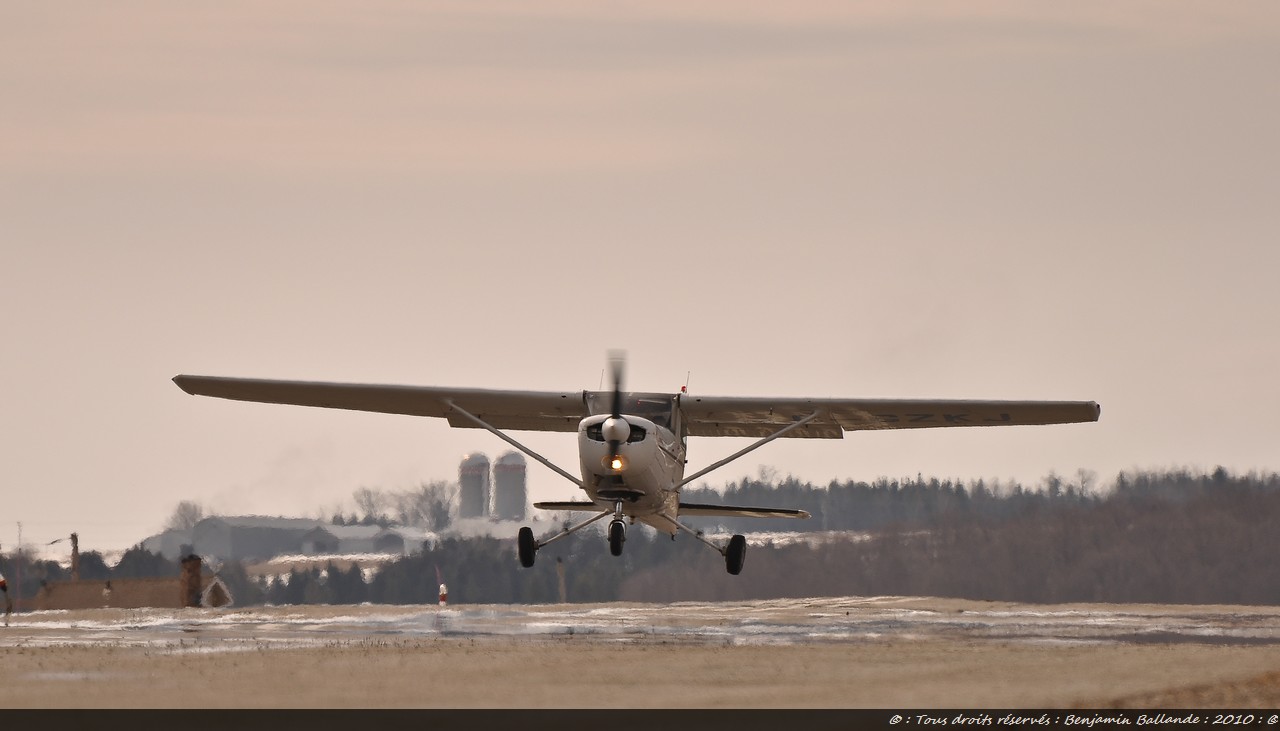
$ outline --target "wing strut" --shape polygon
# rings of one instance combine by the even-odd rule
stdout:
[[[532,458],[569,480],[579,487],[585,489],[582,481],[554,464],[544,457],[525,446],[498,429],[458,406],[451,400],[443,401],[452,409],[505,441]]]
[[[820,415],[820,411],[815,411],[807,416],[763,438],[734,454],[717,462],[685,479],[676,486],[677,490],[714,470],[726,465],[752,451],[775,439],[783,436],[789,432],[805,425],[816,419]]]
[[[595,522],[615,513],[615,509],[610,509],[601,512],[593,517],[578,524],[572,527],[566,528],[562,532],[544,540],[536,542],[535,550],[540,548],[548,544],[573,533]]]
[[[689,527],[675,519],[668,517],[672,524],[680,530],[691,535],[699,541],[712,548],[723,556],[727,553],[728,545],[721,546],[706,538],[703,532]]]

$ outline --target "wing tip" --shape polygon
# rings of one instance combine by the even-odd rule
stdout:
[[[173,383],[189,395],[196,395],[191,384],[191,377],[183,374],[181,374],[172,378]]]

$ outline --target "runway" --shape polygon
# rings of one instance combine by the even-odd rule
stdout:
[[[1246,686],[1280,670],[1280,607],[1127,605],[1029,605],[934,598],[842,597],[723,603],[646,604],[260,607],[218,610],[92,610],[17,614],[0,634],[0,701],[10,705],[168,706],[177,698],[164,691],[182,676],[202,676],[208,706],[362,705],[472,707],[591,706],[570,680],[609,668],[624,669],[627,683],[659,706],[1073,706],[1126,705]],[[1268,680],[1250,691],[1257,703],[1276,703]],[[300,678],[282,687],[280,677]]]
[[[0,639],[0,647],[114,643],[124,646],[165,647],[175,642],[214,651],[229,650],[240,644],[301,647],[364,637],[430,638],[575,637],[624,642],[664,639],[698,644],[773,645],[894,640],[960,639],[1039,644],[1190,643],[1210,645],[1280,645],[1280,608],[1252,607],[1141,605],[1068,605],[1042,606],[927,598],[876,597],[788,599],[736,603],[614,604],[555,605],[401,606],[394,605],[263,607],[220,610],[92,610],[73,612],[38,612],[15,616]]]

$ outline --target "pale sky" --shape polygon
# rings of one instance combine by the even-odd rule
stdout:
[[[638,390],[679,390],[715,395],[1098,400],[1102,419],[1094,425],[849,434],[843,441],[779,440],[707,479],[714,484],[756,474],[762,464],[813,482],[912,475],[1035,481],[1047,474],[1168,467],[1280,470],[1280,307],[1276,300],[1280,211],[1280,12],[1274,2],[1096,3],[395,2],[29,3],[0,0],[0,381],[3,385],[0,547],[48,541],[78,530],[84,550],[124,548],[157,531],[181,499],[217,512],[304,515],[350,507],[354,488],[410,489],[423,480],[454,479],[463,453],[506,451],[496,437],[436,420],[190,398],[168,380],[177,373],[522,389],[596,389],[609,348],[629,351],[628,384]],[[576,473],[572,435],[517,435]],[[534,499],[571,498],[577,489],[541,466],[529,466]],[[690,471],[743,447],[746,440],[691,439]]]

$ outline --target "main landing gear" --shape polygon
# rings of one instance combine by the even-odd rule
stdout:
[[[729,543],[724,550],[727,572],[732,575],[739,575],[742,569],[745,561],[746,542],[744,536],[735,533],[732,537]]]
[[[531,527],[522,527],[519,532],[517,540],[519,561],[522,567],[527,568],[531,568],[534,564],[538,545],[534,538]]]
[[[608,534],[611,553],[616,556],[621,555],[622,545],[625,541],[625,525],[623,521],[622,502],[618,500],[612,510],[606,510],[543,541],[536,541],[530,527],[522,527],[518,533],[517,542],[518,555],[521,566],[530,569],[534,564],[537,551],[544,546],[580,530],[593,523],[611,515],[615,519],[610,523]]]
[[[671,521],[678,530],[690,534],[699,541],[714,549],[724,557],[727,572],[731,575],[740,575],[745,562],[746,542],[744,535],[734,534],[728,543],[723,546],[717,544],[706,538],[701,531],[696,531],[675,520]]]
[[[517,551],[520,564],[525,568],[531,568],[534,564],[537,550],[551,542],[568,535],[592,523],[611,515],[616,517],[609,524],[607,534],[611,555],[621,556],[625,539],[625,523],[621,517],[620,510],[603,512],[540,543],[535,539],[531,527],[521,527],[517,539]],[[739,576],[745,563],[746,543],[744,536],[736,533],[724,547],[719,546],[704,537],[701,532],[694,531],[681,524],[675,523],[680,530],[688,532],[724,556],[727,573]]]

